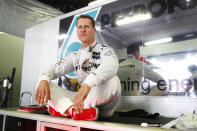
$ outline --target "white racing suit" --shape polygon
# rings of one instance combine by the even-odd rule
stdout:
[[[117,74],[120,79],[122,88],[122,90],[121,94],[124,96],[130,96],[149,95],[165,95],[166,91],[160,90],[157,87],[157,85],[151,85],[154,84],[149,81],[151,81],[156,83],[160,80],[163,80],[163,78],[157,73],[152,70],[147,64],[140,61],[135,58],[134,56],[130,55],[129,54],[128,58],[120,63],[118,72]],[[145,79],[142,78],[144,77]]]
[[[53,65],[43,73],[40,75],[39,81],[43,80],[47,80],[49,82],[52,80],[71,72],[76,71],[79,83],[82,84],[87,84],[92,88],[84,101],[84,108],[98,107],[99,111],[99,117],[108,117],[112,115],[116,108],[120,97],[121,89],[120,81],[116,75],[119,66],[117,57],[114,52],[112,48],[100,45],[95,41],[91,47],[84,48],[72,53],[67,57],[63,60]],[[58,111],[62,114],[73,104],[73,100],[75,95],[75,93],[68,90],[63,89],[52,83],[50,83],[50,91],[51,99],[48,104],[53,107],[57,111]]]

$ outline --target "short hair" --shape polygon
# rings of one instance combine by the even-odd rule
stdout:
[[[77,25],[78,20],[82,18],[86,18],[90,20],[92,25],[92,27],[96,28],[95,27],[95,21],[91,16],[87,15],[81,15],[77,18],[76,27]]]
[[[191,65],[188,67],[188,71],[192,73],[193,72],[197,70],[197,66],[195,65]]]
[[[127,48],[127,54],[132,54],[136,51],[139,51],[139,45],[137,44],[130,44]]]

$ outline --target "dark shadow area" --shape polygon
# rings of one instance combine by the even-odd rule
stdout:
[[[172,118],[160,116],[159,113],[155,113],[153,114],[149,113],[144,110],[140,109],[136,109],[136,110],[125,112],[120,112],[116,111],[112,117],[108,118],[99,119],[99,121],[109,122],[118,123],[128,124],[141,125],[141,123],[155,124],[162,125],[166,124],[171,121],[177,118]]]

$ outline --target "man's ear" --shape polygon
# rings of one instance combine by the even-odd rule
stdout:
[[[139,53],[140,52],[136,51],[133,53],[133,57],[134,55],[137,60],[139,57]]]
[[[96,28],[95,27],[93,31],[94,31],[95,34],[96,32]]]

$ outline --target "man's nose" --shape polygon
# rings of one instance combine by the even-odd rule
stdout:
[[[84,27],[81,28],[82,31],[85,31],[86,29],[85,25]]]

